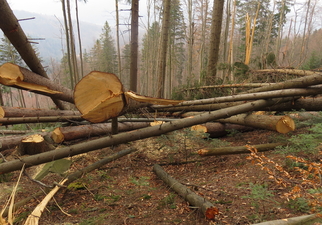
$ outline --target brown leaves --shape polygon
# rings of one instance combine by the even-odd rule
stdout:
[[[207,209],[205,215],[207,219],[211,220],[215,219],[215,216],[219,214],[219,212],[218,208],[215,207],[211,207]]]

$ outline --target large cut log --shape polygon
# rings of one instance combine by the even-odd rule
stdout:
[[[80,121],[84,119],[80,116],[48,116],[46,117],[21,117],[15,118],[17,117],[4,118],[0,118],[0,125],[8,125],[26,123],[37,123],[56,122],[77,121]]]
[[[233,146],[231,147],[227,147],[211,148],[207,148],[198,150],[197,153],[201,156],[213,156],[224,155],[235,154],[250,153],[250,152],[246,146]],[[284,146],[288,144],[286,143],[270,143],[266,144],[262,144],[256,145],[251,146],[254,147],[260,152],[272,150],[276,147],[279,146]]]
[[[217,208],[210,202],[204,198],[196,194],[184,185],[179,182],[166,173],[160,165],[156,164],[153,167],[153,169],[154,173],[162,180],[172,189],[181,196],[193,206],[197,207],[207,219],[214,219],[217,214],[219,214],[219,212]]]
[[[66,110],[54,110],[29,108],[11,107],[0,106],[0,118],[9,117],[36,117],[55,116],[80,116],[80,114],[78,111]]]
[[[36,53],[30,43],[27,37],[23,31],[18,21],[6,0],[0,0],[0,27],[5,35],[16,49],[29,68],[35,73],[47,78],[48,78],[44,68],[41,63]],[[60,109],[65,109],[62,103],[56,99],[52,98],[54,102]]]
[[[140,129],[135,131],[126,132],[115,135],[109,137],[105,137],[83,143],[76,144],[71,146],[60,148],[53,151],[38,154],[33,156],[29,156],[19,160],[14,160],[0,164],[0,174],[6,173],[21,169],[24,164],[27,167],[40,164],[54,160],[76,155],[111,146],[146,138],[156,136],[187,127],[208,122],[211,121],[250,111],[259,110],[280,101],[280,99],[276,100],[260,100],[253,102],[240,105],[235,107],[227,108],[211,112],[207,112],[199,115],[193,118],[186,118],[168,122],[158,125]]]
[[[71,90],[52,81],[47,78],[38,75],[26,69],[14,64],[10,63],[4,63],[0,68],[0,83],[7,86],[11,86],[30,91],[57,99],[59,99],[67,102],[74,103],[73,94]]]
[[[17,150],[20,155],[26,155],[24,154],[33,155],[40,153],[46,152],[54,149],[54,146],[53,146],[46,141],[40,134],[35,134],[33,135],[28,136],[24,138],[23,138]]]
[[[86,138],[103,135],[110,135],[112,131],[112,124],[110,123],[105,123],[101,124],[94,124],[78,126],[62,127],[56,128],[52,133],[51,137],[55,143],[60,143],[64,141],[68,141],[86,137]],[[118,126],[118,131],[121,132],[138,129],[149,126],[151,124],[147,122],[139,122],[135,123],[129,122],[125,122],[123,123],[119,123]]]
[[[236,124],[223,123],[215,122],[208,122],[208,123],[197,125],[192,126],[191,129],[191,130],[199,132],[208,134],[210,138],[215,138],[222,137],[230,133],[230,131],[237,130],[235,131],[241,132],[250,131],[254,129],[254,128],[249,127]]]
[[[292,118],[288,116],[281,116],[265,115],[261,115],[249,114],[251,115],[243,114],[239,114],[241,115],[236,115],[229,118],[217,120],[220,122],[225,123],[230,123],[242,125],[246,126],[250,126],[256,128],[271,130],[276,131],[280,133],[287,133],[295,130],[295,124]]]
[[[111,118],[117,117],[129,111],[145,106],[154,104],[167,105],[179,104],[181,101],[163,99],[153,98],[138,95],[132,92],[123,92],[123,86],[119,79],[116,75],[109,73],[94,71],[83,77],[81,81],[79,81],[75,87],[74,95],[75,105],[82,114],[83,118],[91,122],[96,123],[105,121]]]

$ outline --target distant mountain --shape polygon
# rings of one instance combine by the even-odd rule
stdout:
[[[65,38],[63,30],[63,19],[52,16],[34,13],[25,11],[15,10],[14,13],[16,15],[17,19],[21,19],[35,17],[35,19],[22,21],[20,23],[24,31],[28,37],[33,38],[43,38],[46,40],[35,40],[33,41],[40,43],[35,45],[40,53],[41,58],[46,62],[52,58],[58,60],[62,59],[62,46],[65,46]],[[88,50],[94,45],[95,40],[99,38],[100,34],[103,28],[97,25],[84,22],[80,22],[81,32],[82,46]],[[75,31],[75,39],[79,40]],[[73,28],[76,29],[76,22]]]

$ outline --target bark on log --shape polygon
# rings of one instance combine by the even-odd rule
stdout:
[[[317,224],[315,225],[321,224],[322,220],[322,219],[321,215],[317,214],[313,214],[311,215],[307,215],[289,218],[278,220],[262,222],[263,223],[252,224],[255,225],[312,225]]]
[[[274,111],[289,111],[298,110],[315,111],[322,111],[322,98],[320,97],[316,98],[307,98],[303,99],[303,98],[292,101],[280,103],[274,106],[266,108],[263,110]]]
[[[203,133],[207,133],[208,134],[210,138],[215,138],[222,137],[228,134],[230,130],[236,130],[240,132],[242,132],[254,130],[255,129],[250,127],[234,124],[225,123],[215,122],[209,122],[209,123],[192,126],[191,129],[192,130]]]
[[[201,156],[215,156],[222,155],[237,154],[250,153],[250,152],[246,146],[235,146],[231,147],[227,147],[215,148],[211,148],[201,149],[196,152]],[[276,147],[279,146],[284,146],[288,144],[286,143],[268,143],[270,144],[266,144],[252,145],[260,152],[272,150]]]
[[[21,169],[24,164],[27,167],[40,164],[54,160],[63,158],[68,156],[72,156],[107,147],[145,138],[156,136],[176,130],[211,121],[254,110],[259,110],[266,106],[275,104],[277,100],[259,100],[257,101],[243,104],[238,106],[201,114],[193,118],[186,118],[164,123],[160,125],[144,128],[134,131],[117,134],[110,137],[106,137],[74,145],[68,147],[60,148],[50,152],[41,153],[33,156],[26,157],[20,160],[16,160],[0,164],[0,174],[2,174]]]
[[[295,130],[295,124],[292,118],[288,116],[283,116],[263,115],[259,115],[251,114],[249,115],[245,114],[241,114],[239,115],[233,116],[229,118],[217,120],[220,122],[225,123],[230,123],[242,125],[246,126],[250,126],[256,128],[271,130],[276,131],[280,133],[287,133]]]
[[[57,99],[59,99],[67,102],[74,103],[73,94],[71,90],[51,81],[47,78],[38,75],[26,69],[14,64],[10,63],[4,63],[0,68],[0,83],[4,85],[11,86],[22,89],[30,91]]]
[[[26,123],[37,123],[56,122],[75,121],[82,121],[83,119],[82,117],[78,116],[50,116],[46,117],[22,117],[14,118],[16,117],[8,118],[0,118],[0,125],[8,125]]]
[[[48,78],[44,68],[41,63],[40,60],[36,54],[27,37],[23,31],[17,19],[13,13],[6,0],[0,0],[0,27],[6,36],[19,53],[21,57],[27,65],[33,72],[42,76]],[[64,109],[64,105],[58,100],[53,97],[52,99],[59,109]]]
[[[217,208],[210,202],[208,201],[204,198],[196,194],[184,185],[179,182],[166,173],[160,165],[156,164],[153,167],[153,172],[162,180],[172,189],[181,196],[192,205],[198,207],[206,218],[209,219],[214,219],[215,215],[219,213]]]
[[[52,133],[51,137],[54,141],[56,143],[60,143],[64,141],[68,141],[87,137],[87,138],[96,136],[105,135],[110,135],[112,132],[112,124],[110,123],[106,123],[102,124],[95,124],[78,126],[62,127],[56,128]],[[149,126],[151,124],[147,122],[130,123],[132,122],[125,122],[123,123],[118,123],[118,131],[121,132],[138,129]]]
[[[76,106],[81,113],[83,118],[94,123],[102,122],[114,117],[118,117],[128,111],[153,104],[177,104],[183,101],[179,101],[153,98],[138,95],[132,92],[124,92],[122,84],[116,75],[109,73],[94,71],[83,77],[81,81],[79,81],[75,87],[74,96]]]
[[[269,72],[278,73],[296,75],[302,76],[315,75],[317,72],[306,70],[290,69],[265,69],[261,70],[257,70],[253,72],[260,73],[271,73]]]
[[[20,155],[34,155],[40,153],[46,152],[54,149],[54,146],[53,146],[45,141],[45,140],[42,136],[38,134],[34,134],[26,137],[22,139],[19,146],[17,150]]]
[[[56,110],[40,109],[30,108],[10,107],[0,106],[0,118],[9,117],[35,117],[54,116],[80,116],[80,114],[78,111],[66,110]]]
[[[193,90],[208,89],[226,88],[243,88],[258,87],[267,86],[272,84],[274,83],[243,83],[239,84],[228,84],[216,85],[204,86],[188,88],[181,89],[181,91],[189,91]]]

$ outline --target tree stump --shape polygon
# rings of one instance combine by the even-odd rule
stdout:
[[[55,147],[45,141],[44,137],[38,134],[34,134],[26,137],[22,139],[18,147],[18,153],[21,155],[26,155],[26,154],[30,155],[34,155],[40,153],[41,153],[55,149],[53,148]]]

